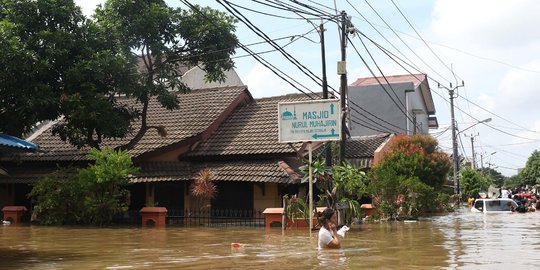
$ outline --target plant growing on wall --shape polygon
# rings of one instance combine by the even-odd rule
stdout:
[[[210,205],[203,206],[203,203],[210,200],[216,196],[218,191],[216,186],[213,182],[214,175],[210,169],[206,168],[199,171],[195,177],[194,182],[191,184],[190,189],[191,195],[198,199],[198,204],[199,210],[206,207],[210,207]]]

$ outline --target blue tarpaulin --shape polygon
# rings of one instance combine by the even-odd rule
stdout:
[[[0,134],[0,152],[9,151],[26,151],[35,152],[39,149],[38,145],[20,138],[4,134]]]

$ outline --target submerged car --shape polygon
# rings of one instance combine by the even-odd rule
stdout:
[[[518,205],[512,199],[506,198],[497,198],[485,199],[477,199],[474,203],[472,208],[471,206],[471,212],[494,213],[509,213],[513,212],[517,209]]]

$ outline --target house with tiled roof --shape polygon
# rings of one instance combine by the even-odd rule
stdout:
[[[240,104],[252,102],[253,98],[245,86],[226,87],[194,90],[186,94],[181,94],[179,109],[170,111],[164,108],[155,99],[149,103],[148,124],[155,126],[162,126],[167,133],[164,138],[155,130],[149,130],[135,147],[128,152],[137,166],[148,167],[147,162],[172,162],[177,161],[178,157],[191,150],[194,144],[205,140]],[[52,124],[43,127],[37,135],[33,136],[32,142],[39,145],[41,150],[37,153],[17,155],[16,159],[10,158],[3,158],[2,163],[9,175],[0,178],[0,183],[3,183],[5,192],[0,191],[0,203],[7,204],[29,204],[26,195],[31,189],[31,185],[37,181],[39,177],[59,167],[68,166],[86,166],[89,161],[87,157],[88,148],[79,149],[53,135]],[[155,195],[155,187],[151,185],[133,185],[134,206],[139,207],[154,203]],[[102,146],[113,148],[127,143],[135,134],[131,134],[124,139],[103,141]],[[158,187],[158,193],[163,191],[168,198],[177,196],[169,193],[168,187]],[[190,175],[182,175],[183,179],[192,179]],[[138,129],[137,122],[133,128]],[[130,99],[122,102],[132,102]],[[178,170],[177,175],[182,172]]]
[[[172,111],[163,108],[154,100],[149,105],[148,121],[150,125],[164,127],[167,134],[164,138],[154,130],[149,130],[137,145],[128,152],[137,166],[141,168],[140,173],[131,177],[131,210],[138,210],[145,206],[156,205],[172,210],[196,207],[196,199],[190,196],[189,187],[198,172],[206,168],[210,169],[218,189],[217,196],[210,202],[212,208],[241,209],[262,209],[270,207],[281,207],[282,195],[300,192],[305,194],[305,186],[300,184],[301,176],[298,169],[304,162],[307,151],[304,143],[278,143],[278,103],[309,100],[305,94],[294,94],[276,97],[253,99],[246,86],[232,86],[193,90],[189,93],[180,95],[180,108]],[[5,186],[5,192],[0,188],[0,206],[11,204],[24,205],[31,209],[26,195],[39,177],[54,170],[59,166],[85,166],[89,161],[86,156],[88,149],[78,149],[63,141],[57,136],[52,136],[50,124],[34,136],[32,141],[40,146],[41,152],[17,156],[17,160],[2,160],[10,175],[0,177],[0,186]],[[363,166],[372,166],[374,153],[390,139],[389,133],[357,138],[353,138],[347,142],[346,157]],[[103,146],[116,147],[130,140],[132,135],[120,140],[111,140],[104,142]]]
[[[407,75],[399,75],[380,77],[373,77],[359,78],[348,87],[348,94],[351,120],[350,133],[353,136],[359,136],[374,135],[382,133],[397,133],[410,135],[418,133],[428,134],[430,129],[434,129],[438,128],[437,118],[435,116],[435,108],[428,81],[427,74],[409,74]]]

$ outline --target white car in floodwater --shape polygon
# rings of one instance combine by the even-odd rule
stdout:
[[[475,201],[473,207],[471,207],[471,212],[484,213],[511,213],[515,211],[518,207],[516,202],[511,199],[507,198],[496,198],[490,199],[484,198],[480,198]]]

